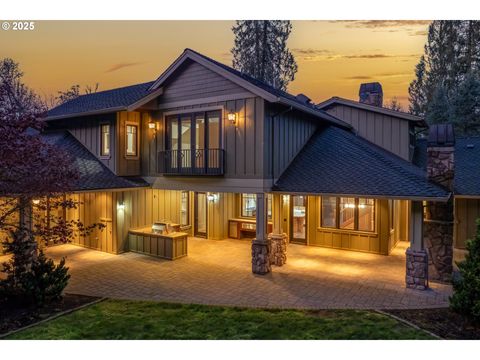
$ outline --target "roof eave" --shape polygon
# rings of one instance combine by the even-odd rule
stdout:
[[[45,119],[46,121],[57,120],[75,117],[80,117],[94,115],[109,113],[114,112],[127,110],[129,108],[125,106],[120,106],[122,107],[115,107],[96,110],[89,111],[85,112],[81,112],[68,114],[55,116],[47,116]]]
[[[367,194],[345,193],[308,192],[304,192],[281,190],[277,190],[275,186],[272,188],[272,192],[280,194],[288,194],[318,196],[324,196],[347,197],[358,197],[362,198],[366,197],[374,199],[393,199],[402,200],[425,201],[431,201],[446,202],[451,198],[451,193],[444,197],[413,196],[384,195],[371,195]]]

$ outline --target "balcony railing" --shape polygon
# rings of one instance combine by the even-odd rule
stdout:
[[[193,149],[191,150],[168,150],[159,152],[158,155],[157,165],[159,173],[173,175],[224,175],[224,149]]]

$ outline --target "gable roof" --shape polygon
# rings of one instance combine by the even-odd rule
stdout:
[[[115,189],[132,188],[147,187],[150,185],[141,178],[130,178],[117,176],[109,169],[75,138],[66,131],[54,131],[41,134],[43,141],[50,144],[56,145],[68,153],[71,157],[73,162],[79,173],[79,178],[73,188],[73,191],[87,191],[105,189]]]
[[[276,89],[269,85],[250,76],[195,51],[191,49],[187,48],[166,70],[154,83],[149,90],[154,90],[160,88],[165,82],[183,63],[189,59],[198,63],[239,85],[245,88],[254,94],[261,97],[270,102],[277,102],[294,108],[301,111],[306,112],[329,122],[345,128],[350,128],[352,126],[318,108],[312,103],[306,103],[295,96],[281,90]]]
[[[447,190],[429,181],[424,170],[397,156],[350,132],[334,126],[325,126],[317,131],[296,157],[274,185],[273,190],[279,192],[351,196],[360,196],[382,198],[415,199],[422,200],[426,199],[447,200],[450,194]]]
[[[53,120],[67,117],[88,115],[133,109],[138,107],[161,94],[161,89],[154,91],[149,90],[153,82],[148,82],[119,88],[83,95],[62,104],[48,111],[47,116],[47,120]]]
[[[320,109],[327,109],[337,104],[348,106],[368,111],[370,111],[387,115],[405,120],[414,122],[417,126],[422,127],[428,127],[423,118],[406,112],[389,109],[384,107],[380,107],[363,103],[356,101],[339,97],[333,97],[315,105]]]
[[[461,196],[473,196],[480,197],[480,174],[478,170],[480,167],[480,137],[458,137],[455,139],[454,162],[454,194]],[[413,162],[422,169],[426,169],[427,163],[427,139],[417,139],[417,143],[414,151]]]

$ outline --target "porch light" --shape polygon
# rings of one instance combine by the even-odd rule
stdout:
[[[40,202],[40,200],[38,199],[33,199],[32,202],[34,205],[38,205]]]
[[[228,120],[229,120],[232,125],[236,125],[237,114],[234,112],[229,112],[227,115]]]
[[[122,201],[118,203],[117,208],[119,210],[124,210],[125,208],[125,203]]]
[[[151,121],[149,121],[148,125],[149,129],[155,129],[156,127],[156,126],[155,122]]]
[[[211,202],[214,202],[218,199],[218,195],[214,193],[209,193],[207,196],[207,200]]]

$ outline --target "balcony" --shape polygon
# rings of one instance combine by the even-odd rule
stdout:
[[[157,169],[159,173],[166,175],[187,175],[191,176],[210,175],[215,176],[224,175],[224,149],[194,149],[190,150],[169,150],[158,152]]]

